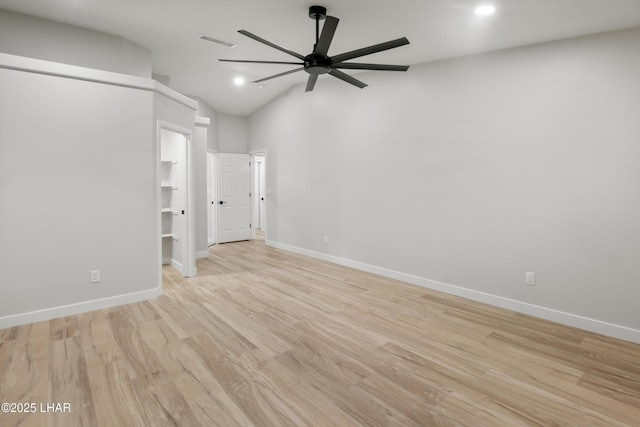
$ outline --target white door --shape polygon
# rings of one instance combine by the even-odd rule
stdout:
[[[216,243],[216,214],[217,210],[216,205],[216,160],[214,154],[207,152],[207,201],[208,207],[207,211],[208,215],[208,220],[207,224],[208,232],[208,245],[210,246]]]
[[[218,153],[218,160],[218,242],[221,243],[244,240],[249,240],[251,236],[250,219],[251,212],[250,205],[250,177],[251,179],[249,154],[230,154]]]

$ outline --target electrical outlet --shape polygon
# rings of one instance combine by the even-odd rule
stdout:
[[[329,242],[329,238],[326,234],[323,238],[323,240],[324,244],[328,244]]]
[[[530,286],[534,286],[535,284],[535,273],[531,272],[526,272],[525,275],[525,284]]]
[[[100,270],[92,270],[91,273],[91,283],[96,283],[100,281]]]

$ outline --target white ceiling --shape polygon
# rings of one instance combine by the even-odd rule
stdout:
[[[256,83],[237,88],[232,79],[240,74],[250,81],[291,69],[296,66],[220,63],[217,58],[289,61],[294,58],[243,36],[236,31],[242,28],[303,55],[311,52],[315,38],[315,24],[308,16],[308,6],[315,4],[326,6],[328,14],[341,19],[329,53],[336,54],[406,36],[411,41],[410,45],[358,59],[358,62],[390,63],[412,65],[435,60],[605,31],[640,26],[640,0],[347,0],[4,0],[0,0],[2,8],[121,36],[152,50],[153,72],[170,76],[172,87],[185,94],[199,97],[221,113],[248,115],[287,89],[306,81],[307,73],[300,72],[266,82],[262,89]],[[477,5],[489,3],[497,6],[497,13],[489,17],[478,17],[472,12]],[[204,35],[238,44],[234,49],[198,39]],[[321,76],[314,90],[322,90],[322,81],[331,76]],[[346,84],[344,90],[361,90]],[[402,73],[394,73],[395,78],[402,78]],[[358,77],[366,82],[366,75]]]

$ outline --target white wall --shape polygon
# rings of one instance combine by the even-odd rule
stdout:
[[[151,78],[151,52],[147,49],[121,37],[8,11],[0,8],[0,52],[52,61],[132,75]]]
[[[222,114],[218,114],[218,144],[219,152],[224,153],[233,153],[244,154],[248,153],[248,118],[242,116]]]
[[[250,150],[269,149],[268,183],[270,187],[268,228],[271,244],[353,265],[425,285],[627,339],[640,342],[639,287],[636,273],[640,252],[640,61],[640,28],[415,66],[405,74],[377,72],[358,75],[371,86],[361,91],[328,76],[321,78],[312,94],[299,85],[249,117]],[[524,286],[525,271],[536,272],[536,287]]]
[[[207,118],[209,118],[210,122],[207,133],[207,151],[215,152],[218,151],[218,113],[211,107],[201,99],[197,97],[190,96],[190,98],[194,99],[198,104],[197,116]],[[245,129],[245,135],[246,133],[246,127]]]
[[[153,96],[151,91],[0,68],[0,231],[0,328],[15,323],[13,316],[26,315],[25,321],[48,317],[38,311],[103,300],[127,295],[132,301],[137,293],[148,298],[160,290],[157,274],[158,258],[157,232],[156,169],[153,133]],[[101,283],[90,284],[90,270],[101,269]]]
[[[155,116],[187,128],[192,127],[197,103],[149,79],[0,53],[0,152],[0,269],[3,273],[0,283],[0,328],[148,299],[161,294],[158,153]],[[90,270],[101,270],[101,282],[90,284]]]

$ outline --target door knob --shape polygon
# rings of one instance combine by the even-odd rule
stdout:
[[[226,202],[223,201],[219,201],[219,204],[222,205]]]

